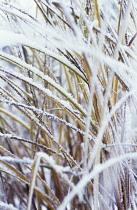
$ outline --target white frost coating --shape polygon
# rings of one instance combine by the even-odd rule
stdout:
[[[56,209],[59,210],[64,210],[68,203],[72,200],[75,195],[79,195],[83,189],[88,183],[91,179],[92,179],[97,175],[106,169],[112,166],[117,163],[122,161],[128,158],[133,159],[137,158],[137,153],[129,153],[122,155],[118,157],[109,159],[109,160],[102,164],[97,164],[91,172],[83,176],[83,177],[79,182],[73,189],[65,198],[62,204]]]
[[[10,156],[0,156],[0,160],[3,161],[15,163],[19,163],[28,164],[32,164],[33,162],[34,161],[28,158],[24,158],[22,159],[18,158],[14,158]]]
[[[20,118],[18,116],[14,117],[16,116],[9,111],[5,109],[0,107],[0,114],[1,112],[7,115],[16,121],[18,121],[18,123],[19,123],[25,127],[25,128],[29,130],[29,126]]]
[[[0,48],[2,48],[6,46],[15,45],[16,44],[16,40],[15,42],[16,38],[16,36],[14,39],[13,33],[9,32],[10,31],[1,30],[0,33]]]
[[[0,137],[8,138],[12,138],[13,135],[11,134],[4,134],[0,132]]]
[[[37,108],[33,106],[29,106],[25,104],[21,103],[13,102],[15,101],[10,101],[2,99],[0,99],[0,103],[5,103],[10,105],[14,105],[28,109],[35,112],[39,113],[48,117],[50,118],[48,119],[52,119],[56,121],[57,122],[63,123],[64,124],[77,132],[82,133],[80,134],[85,135],[85,132],[70,123],[69,123],[63,119],[62,118],[58,118],[58,117],[54,115],[40,109],[37,109]],[[88,134],[88,139],[91,140],[93,140],[93,138],[89,135]],[[0,110],[1,112],[1,107]],[[24,123],[23,121],[22,123]]]
[[[35,28],[40,28],[40,32],[41,30],[45,32],[45,35],[47,37],[46,33],[47,34],[51,33],[51,35],[50,40],[51,38],[52,37],[52,42],[56,41],[54,42],[57,44],[56,38],[57,39],[64,43],[65,47],[67,43],[66,41],[67,40],[66,37],[63,39],[63,34],[61,35],[59,31],[57,34],[57,27],[56,30],[53,30],[53,28],[47,28],[47,25],[46,28],[48,30],[45,30],[45,26],[40,23],[34,18],[32,17],[31,19],[29,16],[25,11],[21,11],[20,9],[17,9],[13,7],[11,11],[10,5],[0,4],[0,7],[1,9],[14,14],[29,22],[31,22],[31,24],[35,25]],[[65,63],[72,68],[77,72],[82,75],[80,71],[74,66],[65,58],[64,57],[62,61],[65,65]],[[18,34],[15,34],[16,39],[16,43],[18,43],[23,44],[24,40],[25,36],[23,35],[21,36],[24,36],[24,38],[20,40],[21,39],[16,36]],[[13,37],[14,38],[13,34],[15,33],[10,32],[10,36]],[[58,55],[57,54],[57,59],[61,57],[63,57]],[[55,35],[55,37],[53,37],[51,36]],[[30,39],[29,42],[32,43]],[[77,43],[76,41],[75,39],[75,43]],[[13,40],[12,38],[10,39]],[[5,40],[4,43],[5,45]],[[13,43],[15,44],[14,41]],[[61,40],[60,38],[61,36]],[[70,46],[70,43],[69,44]]]
[[[45,28],[45,24],[43,24],[36,19],[35,17],[31,16],[27,12],[23,10],[19,7],[17,7],[17,5],[11,3],[11,2],[9,3],[0,3],[0,6],[1,10],[5,11],[6,12],[14,15],[25,21],[27,23],[32,24],[37,32],[38,32],[38,30],[41,35],[43,34],[42,38],[43,37],[45,37],[45,35],[50,34],[50,37],[57,37],[55,38],[60,39],[60,35],[57,32],[57,30],[55,30],[51,27],[46,26]],[[44,31],[44,35],[43,33]]]
[[[33,192],[36,180],[36,176],[38,171],[38,166],[39,168],[40,161],[42,158],[45,159],[48,164],[58,173],[60,173],[61,177],[68,183],[70,184],[68,185],[72,187],[70,188],[74,188],[74,184],[68,179],[67,175],[63,173],[63,169],[64,167],[59,166],[58,168],[58,166],[55,162],[53,158],[47,154],[42,152],[37,152],[35,156],[34,163],[34,165],[32,167],[34,166],[33,171],[33,175],[31,180],[29,193],[27,205],[27,210],[31,210],[32,200]]]
[[[4,30],[1,30],[0,33],[0,48],[4,48],[2,47],[6,46],[20,44],[25,45],[29,47],[33,48],[48,55],[69,67],[75,71],[76,72],[83,77],[83,74],[72,64],[64,57],[57,54],[51,51],[50,50],[43,47],[42,47],[40,43],[38,45],[36,42],[32,41],[25,36],[26,35],[20,34],[15,34],[15,33]]]
[[[74,111],[71,106],[69,102],[61,99],[55,95],[48,89],[44,88],[42,85],[35,82],[33,82],[31,78],[26,77],[23,75],[19,73],[13,72],[15,71],[10,70],[10,74],[23,81],[25,81],[29,84],[35,87],[37,87],[37,89],[51,98],[52,98],[64,107],[68,109],[69,110]],[[9,73],[7,72],[9,72],[8,68],[7,70],[4,68],[3,67],[3,72]],[[9,103],[10,105],[10,101],[8,102],[7,100],[7,104]],[[2,70],[2,69],[0,69],[1,72]]]
[[[64,171],[68,170],[68,167],[64,167],[59,165],[59,166],[56,164],[52,156],[50,156],[47,154],[43,152],[37,152],[36,156],[36,160],[38,158],[42,159],[41,158],[45,159],[50,166],[54,169],[55,169],[56,172],[60,174],[62,178],[68,182],[69,182],[70,185],[73,189],[74,185],[72,182],[70,182],[67,175],[63,173]]]
[[[11,61],[17,65],[18,66],[24,67],[25,68],[31,71],[44,80],[45,80],[56,89],[63,95],[72,103],[79,107],[83,113],[87,113],[86,112],[83,107],[82,107],[80,103],[79,105],[75,98],[73,98],[73,97],[70,93],[66,92],[66,91],[63,87],[58,84],[52,79],[47,75],[44,75],[43,72],[40,71],[36,68],[31,65],[30,65],[26,63],[20,59],[2,52],[0,52],[0,57],[6,58],[7,60]],[[26,77],[28,78],[24,77],[25,79],[25,81],[31,82],[32,80],[33,79]],[[45,88],[43,88],[40,84],[38,85],[37,83],[36,87],[40,87],[38,88],[41,89],[45,90]],[[20,78],[23,78],[23,75],[19,74],[21,73],[17,73],[15,74],[20,76]],[[66,102],[68,106],[68,102],[64,101],[64,106],[66,106]],[[7,74],[9,71],[10,70],[7,70]],[[11,69],[10,72],[13,72]],[[6,73],[6,68],[5,71]],[[48,89],[47,91],[49,92]]]
[[[0,202],[0,209],[3,210],[19,210],[16,208],[11,204],[8,204],[1,201]]]

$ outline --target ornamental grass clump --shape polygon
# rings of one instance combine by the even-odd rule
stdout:
[[[137,170],[136,162],[137,158],[136,147],[137,131],[136,127],[137,107],[137,90],[136,86],[137,70],[137,51],[136,38],[137,24],[136,20],[137,12],[137,6],[136,1],[116,0],[105,1],[73,0],[48,0],[17,1],[4,1],[0,3],[0,17],[1,21],[0,34],[0,160],[0,209],[17,209],[38,210],[51,209],[66,210],[73,209],[88,210],[93,209],[108,210],[112,209],[125,210],[137,208],[136,194],[137,190],[136,174]]]

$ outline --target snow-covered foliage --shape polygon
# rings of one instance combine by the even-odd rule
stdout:
[[[1,142],[0,149],[0,196],[1,200],[0,209],[22,209],[33,210],[56,209],[61,210],[68,209],[103,209],[137,209],[137,201],[136,197],[137,189],[137,166],[136,162],[137,158],[136,150],[137,146],[137,124],[136,120],[137,114],[137,47],[136,41],[137,33],[137,4],[135,0],[63,0],[12,0],[0,1],[0,18],[1,22],[0,31],[0,138]]]

